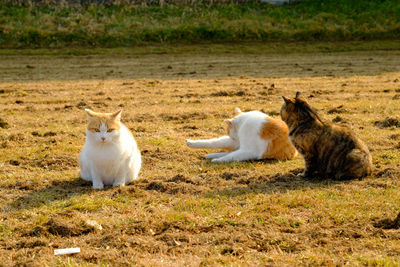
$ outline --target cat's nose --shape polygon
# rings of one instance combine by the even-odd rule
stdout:
[[[104,143],[105,139],[104,136],[103,138],[102,136],[101,139]]]

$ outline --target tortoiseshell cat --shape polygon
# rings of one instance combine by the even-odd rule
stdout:
[[[322,178],[332,178],[341,180],[346,179],[360,178],[369,175],[372,170],[372,159],[369,150],[362,140],[357,137],[351,129],[345,127],[322,121],[314,109],[301,97],[298,91],[294,99],[289,99],[283,96],[284,103],[281,109],[281,114],[282,120],[286,122],[289,128],[289,138],[298,151],[305,158],[305,168],[302,176],[316,176]]]

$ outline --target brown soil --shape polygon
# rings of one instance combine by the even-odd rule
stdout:
[[[89,225],[83,221],[78,222],[77,223],[75,217],[73,221],[69,221],[64,218],[53,218],[48,221],[42,226],[37,226],[29,232],[29,236],[35,236],[48,235],[50,234],[54,236],[65,237],[85,235],[95,231],[94,227]]]
[[[378,228],[389,229],[399,229],[400,227],[400,212],[394,220],[389,219],[385,219],[381,220],[374,224],[374,226]]]
[[[397,118],[387,118],[381,121],[376,121],[374,124],[379,127],[381,128],[396,127],[400,127],[400,120]]]
[[[8,128],[9,126],[9,124],[1,118],[0,119],[0,128]]]

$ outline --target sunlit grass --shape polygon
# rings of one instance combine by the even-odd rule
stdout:
[[[127,59],[138,65],[129,65],[123,56],[97,55],[93,58],[80,56],[50,56],[46,59],[35,56],[2,56],[4,66],[12,65],[16,72],[4,71],[0,85],[0,106],[4,111],[0,117],[11,126],[0,129],[0,204],[0,262],[10,265],[16,261],[29,265],[33,256],[40,265],[83,266],[145,265],[152,266],[243,265],[275,265],[280,266],[313,265],[364,265],[391,266],[399,263],[399,230],[374,227],[374,222],[397,216],[400,197],[399,156],[400,127],[380,127],[374,122],[397,117],[400,101],[393,99],[398,87],[397,52],[368,52],[293,54],[282,56],[240,54],[139,56]],[[232,116],[236,105],[244,110],[262,109],[276,117],[282,103],[281,96],[293,96],[300,89],[313,107],[317,108],[327,122],[339,116],[371,147],[375,170],[372,175],[362,180],[342,181],[304,179],[298,176],[305,164],[301,157],[285,161],[268,160],[215,164],[203,157],[212,150],[187,148],[185,139],[216,137],[225,134],[222,121]],[[123,108],[122,120],[132,131],[142,152],[143,164],[139,180],[120,188],[107,187],[103,190],[93,190],[90,183],[79,179],[78,155],[83,144],[86,119],[82,109],[87,106],[106,112]],[[51,221],[65,223],[64,228],[76,230],[73,235],[49,233],[48,228]],[[55,257],[53,249],[80,246],[81,254]],[[85,232],[79,228],[86,220],[95,220],[104,230]],[[88,73],[95,74],[112,71],[110,79],[85,79]],[[26,64],[35,66],[29,79],[19,81],[27,71]],[[169,75],[174,72],[195,70],[197,76]],[[310,74],[299,69],[298,65],[306,65],[316,71]],[[47,65],[57,66],[57,70],[49,69],[43,81],[43,71]],[[225,95],[219,92],[234,92],[242,90],[244,95]],[[341,66],[351,61],[354,74]],[[150,71],[157,71],[163,78],[152,78]],[[336,77],[325,75],[329,69],[335,69]],[[273,82],[276,88],[273,93],[265,94]],[[285,69],[278,75],[270,75],[274,69]],[[85,76],[75,76],[78,69],[84,72]],[[235,75],[227,76],[233,69],[239,70]],[[128,74],[119,74],[117,69],[123,69]],[[204,56],[207,62],[199,63]],[[134,73],[141,78],[131,78]],[[180,63],[185,70],[178,69]]]

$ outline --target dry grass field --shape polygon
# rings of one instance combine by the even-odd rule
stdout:
[[[400,50],[359,52],[259,54],[219,53],[142,55],[128,54],[77,56],[58,55],[0,56],[0,266],[125,266],[132,264],[143,266],[194,266],[203,265],[252,266],[256,265],[271,266],[315,265],[386,266],[400,265],[400,225],[389,221],[398,215],[400,200]],[[364,179],[342,182],[331,180],[305,180],[297,176],[305,165],[301,157],[288,161],[267,160],[225,164],[212,164],[203,158],[208,151],[189,149],[185,144],[185,139],[209,138],[224,135],[223,120],[232,116],[236,106],[245,111],[260,110],[278,118],[283,95],[293,97],[296,91],[301,91],[325,120],[347,124],[367,143],[373,156],[374,168],[373,175]],[[85,138],[86,117],[83,111],[87,106],[97,111],[111,112],[123,108],[122,120],[133,132],[142,153],[143,163],[140,179],[125,187],[93,191],[91,184],[79,179],[77,159]],[[67,256],[53,256],[54,248],[81,247],[81,253]],[[96,221],[102,228],[92,225],[90,221]]]

